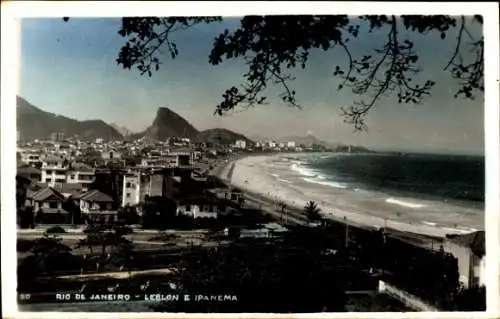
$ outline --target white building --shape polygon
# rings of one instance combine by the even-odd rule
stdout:
[[[95,175],[95,171],[87,165],[78,163],[70,164],[67,160],[57,157],[52,157],[43,161],[41,169],[41,182],[47,184],[52,187],[58,184],[65,184],[63,183],[88,185],[94,181]]]
[[[237,140],[235,143],[234,147],[240,149],[245,149],[246,147],[246,141],[244,140]]]
[[[276,147],[276,143],[273,141],[268,141],[267,144],[269,148],[274,148]]]
[[[140,200],[140,176],[137,174],[130,174],[124,176],[123,181],[122,204],[122,208],[128,205],[131,206],[139,204]]]
[[[96,144],[100,144],[103,143],[103,139],[101,138],[96,138],[95,141]]]
[[[108,160],[119,159],[121,158],[121,153],[117,151],[113,150],[105,150],[101,152],[101,155],[104,160]]]
[[[288,141],[287,144],[287,148],[291,149],[295,149],[296,145],[295,141]]]
[[[46,183],[50,186],[54,186],[57,183],[66,183],[67,179],[67,172],[69,169],[69,163],[63,159],[56,157],[52,157],[44,160],[42,164],[41,171],[41,182]]]
[[[191,217],[195,219],[198,218],[212,218],[216,219],[220,210],[215,200],[211,198],[199,197],[195,197],[186,199],[179,201],[177,206],[176,213],[178,215],[183,215]]]
[[[29,165],[33,165],[41,162],[42,158],[42,156],[34,151],[28,150],[24,150],[19,152],[20,156],[20,161],[25,164]]]
[[[485,250],[485,231],[477,231],[472,233],[461,235],[448,235],[443,247],[445,251],[449,252],[457,259],[459,276],[459,280],[465,288],[473,288],[485,285],[486,281],[485,272],[486,265]]]
[[[67,172],[67,183],[79,183],[85,185],[87,185],[93,182],[95,178],[95,170],[87,165],[79,163],[72,164]]]

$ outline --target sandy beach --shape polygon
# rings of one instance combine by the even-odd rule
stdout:
[[[303,208],[308,201],[315,201],[321,209],[323,216],[331,219],[344,221],[351,224],[375,227],[387,227],[401,231],[416,233],[429,236],[443,237],[447,234],[461,234],[484,229],[484,212],[478,209],[466,207],[446,201],[428,200],[412,198],[403,198],[379,192],[338,188],[308,182],[306,177],[289,168],[295,159],[300,159],[305,154],[277,154],[269,156],[250,156],[236,161],[231,176],[231,183],[239,188],[271,198],[284,201],[289,207]]]

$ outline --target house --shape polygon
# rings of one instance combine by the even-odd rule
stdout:
[[[86,216],[87,222],[103,222],[101,223],[110,222],[114,222],[117,216],[117,212],[113,207],[114,202],[111,196],[110,196],[98,190],[93,189],[83,194],[78,198],[79,202],[80,209],[82,216]]]
[[[67,183],[89,184],[93,182],[95,178],[95,171],[89,166],[85,164],[81,163],[72,163],[70,167],[67,172]]]
[[[463,235],[448,235],[443,246],[445,251],[452,254],[457,260],[458,264],[459,277],[459,281],[463,284],[464,288],[473,288],[485,285],[485,260],[485,231],[478,231]]]
[[[183,198],[177,201],[176,215],[183,215],[191,217],[195,219],[198,218],[212,218],[216,219],[221,211],[220,202],[214,197],[206,195],[193,195],[189,197]]]
[[[35,214],[35,219],[37,223],[44,223],[48,224],[71,223],[71,218],[70,213],[63,208],[63,202],[65,201],[65,197],[58,191],[51,187],[40,188],[38,191],[28,193],[26,197],[26,206],[32,207]]]
[[[69,168],[69,161],[65,160],[60,157],[49,157],[43,161],[41,169],[41,182],[49,184],[49,185],[54,187],[55,183],[65,183],[67,179],[66,173]]]
[[[35,165],[42,162],[41,157],[42,156],[34,151],[28,150],[23,150],[17,153],[20,155],[20,162],[27,165]]]
[[[112,160],[115,159],[120,159],[121,157],[121,153],[115,150],[105,150],[107,151],[102,151],[101,154],[102,158],[106,161]]]
[[[59,192],[66,198],[70,198],[77,199],[83,194],[88,191],[88,184],[76,183],[64,183],[62,184],[56,184],[53,188]]]
[[[168,155],[170,159],[171,167],[180,167],[178,168],[192,167],[196,157],[198,155],[190,149],[186,147],[182,147],[170,152],[169,153]]]

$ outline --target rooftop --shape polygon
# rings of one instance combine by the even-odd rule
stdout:
[[[456,244],[461,246],[470,248],[473,253],[481,257],[485,255],[485,231],[478,231],[462,235],[448,235],[447,238],[452,242]]]
[[[94,202],[103,202],[112,203],[113,201],[112,197],[98,190],[93,189],[81,195],[80,198],[82,200]]]
[[[47,199],[52,196],[56,197],[60,200],[64,200],[64,196],[59,192],[53,188],[49,187],[45,187],[47,188],[42,188],[41,190],[34,192],[31,196],[32,199],[36,201],[43,201]]]

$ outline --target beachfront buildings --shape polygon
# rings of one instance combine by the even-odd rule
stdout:
[[[191,217],[195,219],[200,218],[217,218],[220,211],[217,199],[207,196],[193,196],[179,200],[177,204],[176,215],[183,215]]]
[[[235,148],[240,149],[246,149],[247,145],[246,146],[246,141],[244,140],[237,140],[234,145]]]
[[[485,231],[477,231],[472,233],[461,235],[448,235],[444,246],[443,247],[446,251],[450,253],[456,258],[458,263],[459,279],[464,288],[474,288],[484,286],[486,278],[485,277]]]

